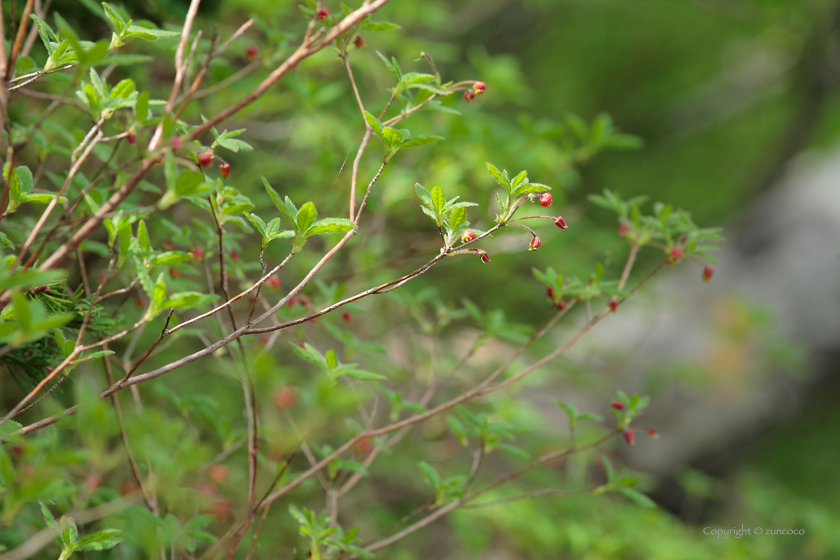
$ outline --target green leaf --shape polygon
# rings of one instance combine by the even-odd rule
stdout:
[[[322,368],[326,373],[329,369],[325,357],[318,352],[315,348],[308,343],[305,343],[303,348],[294,343],[290,343],[294,351],[299,357],[316,365]]]
[[[116,28],[118,33],[121,33],[126,26],[126,22],[120,14],[106,2],[103,2],[102,5],[104,9],[106,15],[109,20],[113,23]]]
[[[0,439],[5,438],[11,435],[22,428],[22,424],[18,423],[14,421],[8,420],[0,426]]]
[[[151,265],[169,266],[190,260],[192,257],[191,253],[179,251],[170,251],[162,253],[153,256],[148,260]]]
[[[342,233],[350,231],[357,227],[354,222],[346,218],[326,218],[314,222],[305,232],[306,237],[307,236],[334,233]]]
[[[388,148],[388,149],[393,150],[394,148],[398,148],[404,137],[403,133],[399,130],[390,127],[386,127],[381,130],[380,136]]]
[[[135,104],[135,120],[138,122],[142,122],[145,120],[148,113],[149,92],[144,90],[138,96],[137,100]]]
[[[128,26],[125,31],[126,36],[135,37],[150,41],[154,41],[163,38],[168,38],[180,36],[180,32],[172,31],[167,31],[159,29],[141,27],[136,25]]]
[[[439,140],[443,140],[445,138],[438,136],[414,136],[416,137],[411,137],[399,143],[399,148],[414,147],[426,145],[435,142]]]
[[[387,379],[385,376],[371,372],[357,369],[355,364],[344,364],[334,369],[333,372],[334,377],[345,376],[358,380],[369,381],[378,381]]]
[[[431,194],[431,198],[433,207],[435,211],[438,216],[441,214],[446,201],[443,191],[438,185],[432,189]]]
[[[434,206],[432,201],[430,193],[422,186],[418,183],[415,183],[415,191],[417,195],[421,200],[423,204],[433,210]]]
[[[382,137],[383,133],[383,125],[378,119],[368,112],[364,110],[364,115],[366,120],[369,125],[378,136]]]
[[[77,551],[94,550],[107,550],[120,543],[123,539],[117,536],[122,532],[116,529],[107,529],[92,534],[77,540],[72,548]]]
[[[466,222],[466,211],[464,207],[459,207],[452,210],[449,220],[451,230],[455,231],[454,230],[458,227]]]
[[[137,239],[141,250],[145,252],[151,251],[151,244],[150,240],[146,226],[145,221],[141,219],[138,224],[137,235]]]
[[[46,525],[51,528],[57,531],[59,530],[59,528],[54,517],[47,506],[44,502],[39,502],[42,514],[44,518]]]
[[[500,172],[497,168],[488,162],[486,162],[487,168],[493,178],[510,193],[512,191],[512,187],[510,182],[505,173]]]
[[[640,506],[645,507],[651,508],[657,505],[649,498],[643,494],[631,488],[626,487],[622,487],[618,490],[631,499]]]
[[[441,480],[440,476],[435,468],[426,462],[418,462],[417,466],[423,473],[426,478],[427,483],[429,484],[434,491],[437,491],[441,484]]]
[[[313,202],[306,202],[297,213],[297,223],[301,232],[306,232],[315,221],[317,217],[317,211]]]
[[[160,308],[187,308],[206,305],[214,301],[219,297],[218,294],[204,294],[200,292],[190,291],[185,292],[179,292],[171,295],[162,302]]]

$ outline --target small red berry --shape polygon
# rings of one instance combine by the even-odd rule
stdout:
[[[364,47],[365,43],[365,39],[361,36],[357,36],[354,40],[354,45],[356,48],[360,48]]]
[[[618,411],[624,411],[625,407],[624,404],[618,401],[614,400],[611,404],[612,408]]]
[[[323,21],[327,19],[330,15],[329,11],[325,8],[319,8],[316,12],[316,17],[319,21]]]
[[[192,260],[194,261],[198,261],[202,260],[204,252],[202,248],[198,247],[193,247],[190,251],[192,255]]]
[[[633,431],[631,430],[626,430],[623,432],[623,436],[628,445],[633,445],[635,442],[635,435]]]
[[[216,464],[211,467],[208,471],[208,477],[218,486],[223,485],[227,481],[229,474],[229,470],[227,466],[222,464]]]
[[[536,236],[532,238],[532,239],[529,246],[529,251],[536,251],[541,245],[541,241],[538,236],[537,238]]]
[[[130,145],[135,145],[137,140],[135,134],[128,134],[127,136],[127,140]]]
[[[682,248],[678,246],[674,246],[670,251],[668,255],[668,260],[672,265],[678,263],[682,257],[683,253]]]
[[[198,163],[203,167],[207,167],[212,163],[213,159],[213,154],[211,150],[207,150],[198,156]]]
[[[258,48],[254,45],[250,45],[246,50],[245,56],[247,60],[251,61],[255,59],[258,53]]]
[[[229,255],[232,261],[237,262],[239,261],[239,256],[237,251],[233,250],[231,251],[230,251]]]
[[[172,279],[177,279],[181,276],[181,271],[175,268],[169,268],[169,274]]]
[[[554,299],[554,291],[552,287],[547,287],[546,292],[547,297],[552,300]]]
[[[476,97],[476,93],[469,91],[465,91],[464,96],[463,94],[464,99],[468,102],[472,102]]]
[[[227,179],[229,175],[231,167],[229,163],[224,163],[219,167],[221,176],[225,179]]]
[[[478,81],[473,84],[473,89],[476,95],[481,95],[485,92],[486,88],[486,84],[482,81]]]
[[[275,390],[272,396],[273,401],[276,407],[281,410],[286,410],[294,408],[297,401],[297,397],[293,390],[287,386],[282,386]]]
[[[558,217],[555,221],[555,225],[562,229],[567,229],[568,227],[562,217]]]
[[[703,271],[702,276],[702,277],[704,281],[710,281],[714,273],[714,269],[711,267],[706,266]]]
[[[471,230],[467,230],[469,231],[464,232],[461,237],[462,243],[467,243],[472,241],[476,239],[476,234]]]
[[[660,437],[658,433],[655,429],[651,428],[650,428],[648,429],[647,430],[647,434],[652,438],[657,439]]]
[[[623,223],[619,225],[618,231],[618,235],[622,237],[626,235],[629,230],[629,226],[626,224],[624,224]]]
[[[550,206],[552,202],[552,197],[551,193],[543,193],[539,198],[539,202],[541,206],[546,207]]]
[[[485,252],[483,253],[482,253],[480,257],[482,262],[487,263],[491,262],[490,261],[490,258],[488,254]]]
[[[281,281],[279,277],[273,276],[272,277],[268,279],[266,283],[269,288],[273,290],[278,290],[281,286]]]
[[[351,320],[351,315],[348,311],[344,311],[342,314],[342,317],[344,321],[349,323]]]
[[[612,312],[616,312],[618,304],[618,303],[615,298],[614,298],[609,301],[609,308],[610,308]]]
[[[171,139],[171,145],[172,149],[176,151],[181,149],[182,145],[182,140],[178,137]]]

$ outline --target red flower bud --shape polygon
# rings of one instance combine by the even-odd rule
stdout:
[[[532,239],[529,246],[529,251],[535,251],[541,246],[541,242],[539,238],[539,237],[534,236]]]
[[[562,229],[567,229],[568,227],[562,217],[558,216],[558,217],[555,221],[555,225]]]
[[[230,251],[229,255],[232,261],[237,262],[239,261],[239,256],[237,251],[233,250],[231,251]]]
[[[552,287],[547,287],[546,292],[547,297],[552,300],[554,299],[554,291]]]
[[[254,45],[250,45],[246,50],[245,56],[247,60],[251,61],[255,59],[258,53],[258,48]]]
[[[552,202],[552,197],[551,193],[543,193],[539,198],[539,202],[541,206],[546,207],[550,206]]]
[[[225,179],[227,179],[229,175],[231,167],[229,163],[224,163],[219,167],[221,176]]]
[[[266,283],[269,288],[273,290],[278,290],[281,286],[281,281],[279,277],[273,276],[267,280]]]
[[[177,151],[181,149],[182,145],[182,140],[178,137],[171,139],[171,146],[173,150]]]
[[[490,258],[488,254],[485,252],[483,253],[482,253],[480,257],[482,262],[487,263],[491,262],[490,261]]]
[[[193,247],[190,251],[192,255],[192,260],[197,261],[198,261],[202,260],[203,256],[203,249],[199,247]]]
[[[127,140],[130,145],[135,145],[136,143],[136,135],[134,134],[128,134],[127,136]]]
[[[353,44],[357,49],[360,48],[364,47],[365,43],[365,39],[361,36],[357,36],[354,40]]]
[[[647,434],[652,438],[657,439],[660,437],[658,433],[655,429],[651,428],[650,428],[648,429],[647,430]]]
[[[485,92],[486,88],[486,84],[482,81],[478,81],[473,84],[473,89],[476,95],[481,95]]]
[[[296,405],[297,397],[293,390],[287,386],[282,386],[275,390],[272,396],[273,401],[276,407],[281,410],[287,410],[292,408]]]
[[[669,252],[668,257],[669,262],[673,265],[680,261],[681,257],[682,259],[683,252],[682,248],[678,246],[674,246]]]
[[[323,21],[327,19],[330,15],[329,11],[325,8],[319,8],[316,12],[316,17],[319,21]]]
[[[711,267],[706,266],[703,271],[702,276],[702,277],[704,281],[710,281],[714,273],[714,269]]]
[[[626,235],[629,230],[629,226],[626,224],[624,224],[623,223],[619,225],[618,231],[618,235],[622,237]]]
[[[476,97],[476,93],[469,91],[465,91],[464,96],[463,94],[464,99],[468,102],[472,102]]]
[[[181,276],[181,271],[177,269],[173,268],[169,268],[169,274],[172,279],[177,279]]]
[[[472,241],[476,239],[476,235],[472,230],[468,230],[463,233],[461,237],[462,243],[467,243]]]
[[[198,162],[200,166],[205,167],[209,166],[213,160],[213,154],[211,150],[207,150],[198,156]]]
[[[612,408],[619,411],[624,411],[625,408],[624,404],[618,401],[614,400],[611,404]]]
[[[560,300],[559,300],[555,303],[555,307],[561,311],[565,310],[567,306],[564,301]]]
[[[618,303],[615,298],[612,298],[609,302],[609,306],[612,312],[616,312],[617,307],[618,305]]]
[[[635,442],[635,435],[633,431],[631,430],[626,430],[623,432],[623,436],[628,445],[633,445]]]
[[[344,311],[342,314],[342,317],[344,321],[349,323],[351,320],[351,315],[348,311]]]
[[[173,242],[169,241],[164,241],[162,244],[163,248],[167,250],[171,250],[174,249],[175,246]]]

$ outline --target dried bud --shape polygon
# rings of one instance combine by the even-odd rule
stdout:
[[[558,216],[556,220],[555,221],[555,225],[558,227],[562,229],[567,229],[568,227],[562,217]]]
[[[610,308],[612,312],[616,312],[618,304],[617,300],[613,297],[609,302],[609,308]]]
[[[273,276],[267,280],[266,283],[269,288],[273,290],[278,290],[281,286],[281,281],[279,277]]]
[[[357,49],[360,48],[364,47],[365,43],[365,39],[361,36],[357,36],[354,40],[353,44]]]
[[[626,235],[629,230],[629,226],[623,223],[619,225],[618,231],[618,235],[622,237]]]
[[[619,401],[614,400],[611,404],[612,408],[618,411],[623,411],[626,409],[625,408],[624,404]]]
[[[127,138],[128,143],[131,145],[135,145],[137,140],[135,134],[128,134],[126,138]]]
[[[480,257],[481,261],[485,263],[489,263],[490,262],[490,258],[488,254],[486,252],[482,252]]]
[[[229,163],[224,163],[219,167],[221,176],[225,179],[227,179],[229,175],[231,167]]]
[[[651,438],[658,439],[660,436],[656,430],[652,428],[647,428],[647,433]]]
[[[173,150],[177,151],[181,149],[182,145],[182,140],[178,137],[171,139],[171,146]]]
[[[476,95],[481,95],[485,92],[486,88],[486,84],[482,81],[478,81],[473,84],[473,89]]]
[[[541,206],[546,207],[550,206],[552,202],[552,197],[551,193],[543,193],[539,198],[539,202]]]
[[[535,251],[541,246],[541,242],[539,238],[539,237],[536,236],[532,238],[532,239],[529,246],[529,251]]]
[[[344,311],[342,314],[342,317],[344,321],[349,323],[351,320],[351,315],[348,311]]]
[[[198,162],[200,166],[205,167],[209,166],[213,160],[213,154],[212,150],[208,150],[202,153],[198,157]]]
[[[671,265],[678,263],[681,259],[683,254],[683,249],[678,246],[674,246],[670,251],[668,255],[668,260]]]
[[[464,96],[463,94],[464,99],[468,102],[472,102],[476,97],[476,93],[469,91],[465,91]]]
[[[633,445],[635,442],[635,435],[633,431],[628,429],[623,432],[623,436],[628,445]]]
[[[462,243],[467,243],[472,241],[476,239],[476,234],[471,230],[467,230],[469,231],[464,232],[461,237]]]
[[[712,278],[714,273],[714,269],[708,266],[704,268],[702,275],[703,281],[708,281]]]
[[[330,15],[329,11],[325,8],[319,8],[316,12],[316,17],[319,21],[323,21],[327,19]]]
[[[202,248],[198,247],[193,247],[190,251],[192,255],[192,260],[197,262],[198,261],[202,260],[204,252]]]
[[[229,474],[229,470],[227,466],[222,464],[215,464],[209,468],[208,472],[208,476],[217,486],[221,486],[227,481]]]
[[[245,58],[249,61],[253,61],[256,57],[258,53],[258,48],[254,45],[250,45],[246,50],[245,54]]]
[[[229,255],[232,261],[237,262],[239,261],[239,256],[237,251],[233,250],[231,251],[230,251]]]

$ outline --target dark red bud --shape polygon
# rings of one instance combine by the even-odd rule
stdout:
[[[543,193],[539,198],[539,202],[541,206],[546,207],[550,206],[552,202],[552,197],[551,193]]]
[[[281,286],[281,281],[279,277],[274,277],[269,278],[266,283],[270,289],[275,290],[279,289]]]
[[[354,40],[354,45],[356,48],[360,48],[364,47],[365,43],[365,39],[361,36],[357,36]]]
[[[702,277],[704,281],[708,281],[712,278],[714,273],[714,269],[711,267],[706,266],[703,271],[702,276]]]
[[[622,236],[626,235],[629,230],[629,226],[626,224],[624,224],[623,223],[619,225],[618,232],[619,236]]]
[[[169,274],[172,279],[177,279],[181,276],[181,271],[177,269],[173,268],[169,268]]]
[[[565,302],[561,300],[559,300],[555,303],[555,307],[561,311],[565,310],[567,306]]]
[[[136,135],[134,134],[128,134],[127,136],[127,140],[130,145],[135,145],[137,140],[136,139]]]
[[[546,292],[547,297],[552,300],[554,299],[554,291],[552,287],[547,287]]]
[[[230,251],[229,255],[232,261],[237,262],[239,261],[239,256],[237,251],[233,250],[231,251]]]
[[[471,91],[465,91],[464,96],[463,94],[464,99],[468,102],[472,102],[476,97],[475,93]]]
[[[674,246],[670,251],[668,256],[668,260],[669,260],[671,264],[675,264],[681,260],[683,253],[683,249],[678,246]]]
[[[478,81],[473,84],[473,89],[476,95],[481,95],[485,92],[486,88],[486,84],[482,81]]]
[[[529,251],[536,251],[541,245],[541,241],[538,236],[537,238],[536,236],[532,238],[532,239],[529,246]]]
[[[647,433],[651,438],[658,439],[660,436],[656,430],[652,428],[648,428],[650,429],[647,429]]]
[[[476,239],[476,234],[471,230],[467,230],[469,231],[464,232],[461,237],[462,243],[467,243],[472,241]]]
[[[351,320],[351,315],[348,311],[344,311],[342,315],[342,317],[344,321],[349,323]]]
[[[192,255],[192,259],[195,261],[199,261],[203,258],[203,254],[204,252],[202,248],[198,247],[193,247],[190,251]]]
[[[491,262],[490,261],[490,258],[488,254],[485,252],[486,253],[482,253],[480,257],[482,262],[487,263]]]
[[[609,301],[609,306],[612,312],[615,312],[617,308],[618,304],[618,303],[615,298],[614,298]]]
[[[227,179],[229,175],[231,167],[229,163],[225,163],[219,166],[221,176],[225,179]]]
[[[198,156],[198,163],[203,167],[207,167],[212,163],[213,159],[213,152],[209,150],[204,152]]]
[[[624,404],[618,401],[614,400],[611,404],[612,408],[619,411],[623,411],[626,409],[625,408]]]
[[[316,13],[316,17],[319,21],[323,21],[327,19],[330,15],[329,11],[325,8],[319,8]]]
[[[623,436],[628,445],[633,445],[635,442],[635,435],[633,431],[631,430],[626,430],[623,432]]]
[[[251,61],[255,59],[258,53],[258,48],[254,45],[250,45],[246,50],[245,56],[247,60]]]
[[[172,139],[171,144],[172,149],[176,151],[181,149],[182,145],[182,143],[181,138],[177,137]]]
[[[558,217],[555,221],[555,225],[562,229],[567,229],[568,227],[562,217]]]

